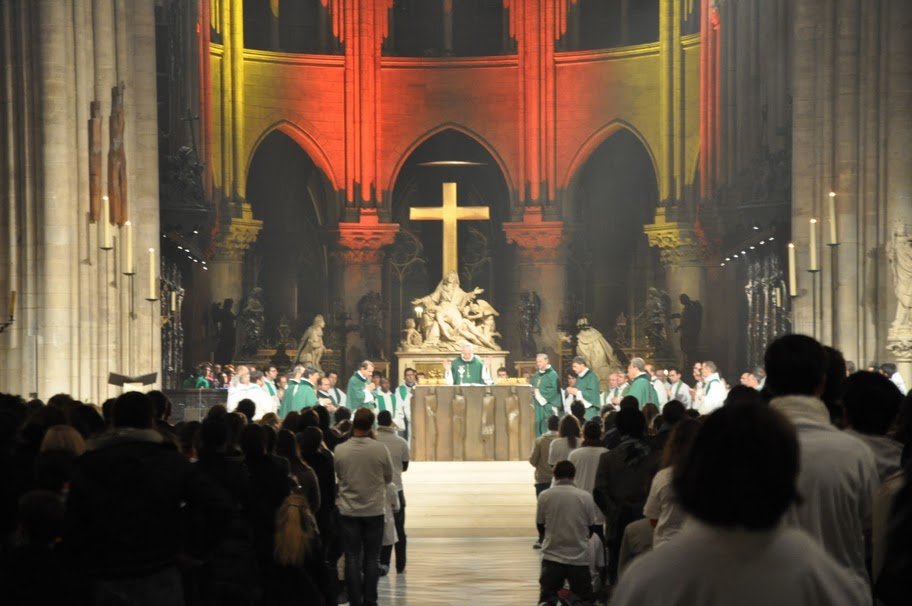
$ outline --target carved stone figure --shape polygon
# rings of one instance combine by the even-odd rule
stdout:
[[[217,330],[215,357],[215,361],[219,363],[229,363],[233,361],[234,357],[236,342],[236,317],[233,311],[233,299],[228,298],[224,300],[221,308],[214,310],[215,314],[214,320]]]
[[[400,344],[401,349],[406,351],[420,349],[423,343],[423,339],[421,334],[416,328],[416,323],[414,318],[407,318],[405,322],[405,328],[402,332],[403,334],[403,338]]]
[[[588,319],[584,317],[577,322],[578,331],[577,338],[577,353],[587,359],[588,365],[598,376],[602,390],[607,390],[609,377],[612,370],[622,367],[622,363],[612,347],[600,332],[589,324]]]
[[[666,324],[668,320],[670,304],[670,300],[666,292],[654,287],[650,287],[647,292],[646,311],[646,331],[647,339],[657,355],[665,354],[667,349]]]
[[[894,289],[897,301],[896,315],[893,322],[893,327],[898,328],[912,325],[912,233],[910,233],[909,227],[897,222],[894,226],[890,239],[887,244],[887,258],[890,263]]]
[[[382,297],[378,292],[372,291],[361,297],[357,305],[359,316],[359,324],[362,338],[364,342],[366,357],[374,359],[383,359],[383,335],[384,305]]]
[[[89,134],[88,138],[89,150],[88,156],[89,174],[89,193],[90,215],[93,220],[98,220],[100,216],[102,192],[102,149],[103,145],[102,132],[102,118],[100,102],[92,101],[90,105]],[[104,220],[110,220],[109,216]]]
[[[691,300],[688,295],[682,293],[679,298],[682,305],[682,313],[672,315],[671,318],[681,318],[677,329],[680,333],[680,340],[681,350],[685,358],[685,366],[690,367],[696,359],[700,333],[702,325],[702,318],[703,310],[702,305],[699,301]]]
[[[264,328],[264,308],[261,300],[262,292],[261,287],[255,287],[249,294],[244,308],[238,318],[238,329],[240,340],[238,352],[241,357],[246,358],[254,356],[263,344]]]
[[[321,359],[326,350],[323,339],[323,333],[325,325],[325,320],[321,314],[317,314],[314,319],[311,325],[302,336],[295,360],[295,364],[299,363],[312,366],[322,370],[320,366]]]
[[[458,461],[465,460],[466,425],[465,421],[467,405],[466,399],[460,389],[452,401],[452,419],[453,441],[453,460]]]
[[[520,319],[519,317],[521,349],[524,359],[532,359],[538,352],[535,340],[535,335],[541,334],[541,327],[539,322],[539,318],[541,307],[541,300],[538,294],[533,291],[525,291],[520,298]]]
[[[125,122],[123,101],[125,85],[121,82],[111,90],[111,113],[109,121],[109,130],[110,136],[108,160],[108,193],[111,213],[113,221],[118,225],[122,225],[127,219],[128,215],[127,202],[127,188],[126,161],[124,145],[124,132]]]

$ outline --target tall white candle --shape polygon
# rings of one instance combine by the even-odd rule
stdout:
[[[131,276],[134,272],[133,241],[133,227],[131,222],[127,221],[124,225],[124,268],[123,273]]]
[[[829,244],[833,245],[838,244],[837,223],[836,206],[835,202],[836,198],[836,192],[830,192],[828,198],[829,231]]]
[[[788,245],[788,292],[789,296],[793,297],[797,296],[797,280],[796,259],[795,244],[790,242]]]
[[[176,312],[177,310],[177,295],[176,291],[172,291],[170,294],[170,311],[172,312]]]
[[[810,218],[810,225],[809,248],[809,271],[815,271],[819,270],[817,254],[817,218]]]
[[[102,197],[102,208],[101,215],[99,219],[100,237],[100,248],[107,250],[112,248],[112,239],[110,223],[110,214],[109,199],[107,195]]]
[[[155,248],[149,248],[149,286],[148,299],[153,300],[157,299],[156,276]]]

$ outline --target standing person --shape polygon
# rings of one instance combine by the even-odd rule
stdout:
[[[813,338],[802,335],[786,335],[770,343],[765,354],[766,384],[774,397],[769,406],[784,414],[794,425],[800,447],[800,469],[796,486],[804,502],[789,509],[784,519],[790,524],[802,528],[814,537],[834,559],[852,572],[861,583],[867,584],[865,535],[871,531],[873,499],[880,484],[874,454],[864,442],[838,429],[831,424],[829,412],[820,397],[824,393],[827,359],[823,346]]]
[[[474,349],[471,343],[466,342],[461,345],[461,355],[453,360],[445,360],[443,364],[445,369],[445,380],[447,385],[490,385],[494,383],[487,365],[483,363],[481,359],[474,355]]]
[[[555,465],[553,473],[554,485],[539,495],[536,512],[536,522],[543,536],[539,602],[549,604],[555,603],[559,592],[567,581],[572,592],[585,603],[594,602],[589,564],[589,539],[592,534],[601,534],[600,516],[591,494],[574,485],[575,467],[570,461],[564,460]]]
[[[645,369],[649,377],[650,382],[657,396],[656,405],[659,411],[668,400],[668,386],[665,380],[664,371],[661,369],[657,369],[651,364],[646,364]]]
[[[355,411],[360,408],[375,408],[375,399],[374,392],[376,387],[371,378],[374,368],[371,360],[365,360],[360,363],[359,367],[353,374],[348,383],[347,390],[347,396],[350,402],[349,409]]]
[[[608,449],[603,446],[602,439],[602,429],[600,421],[596,419],[586,422],[583,428],[583,441],[580,447],[570,452],[567,459],[573,463],[576,470],[575,485],[585,491],[591,493],[594,488],[597,469],[602,454],[607,453]]]
[[[539,353],[536,357],[537,372],[531,377],[530,383],[534,389],[534,394],[536,421],[536,435],[539,436],[547,432],[547,420],[553,415],[559,414],[562,408],[559,380],[557,372],[551,367],[547,354]]]
[[[584,416],[586,421],[599,415],[600,397],[600,389],[599,380],[595,373],[589,368],[587,360],[581,356],[577,356],[573,358],[571,366],[577,377],[575,386],[566,388],[569,394],[573,395],[575,401],[581,402],[585,408]]]
[[[630,383],[623,393],[623,397],[632,396],[637,398],[639,408],[641,411],[647,403],[657,404],[658,400],[657,394],[650,381],[650,377],[646,370],[646,364],[642,358],[636,357],[630,360],[627,371],[627,376]]]
[[[394,423],[400,430],[402,437],[407,441],[409,441],[411,416],[411,401],[414,389],[417,385],[417,371],[413,368],[406,368],[404,372],[404,383],[399,385],[395,391],[396,407],[396,415],[394,415]]]
[[[396,563],[396,571],[400,574],[405,571],[406,561],[405,502],[402,475],[408,469],[409,461],[409,447],[407,442],[397,434],[391,413],[387,410],[377,414],[377,440],[384,444],[389,451],[393,468],[393,482],[398,493],[399,509],[394,511],[394,520],[397,538],[395,545]],[[389,571],[393,545],[382,547],[380,559],[381,575]]]
[[[317,398],[319,403],[330,413],[334,413],[337,408],[332,397],[330,380],[327,376],[318,375],[317,384]]]
[[[560,420],[557,415],[551,415],[547,420],[547,432],[536,438],[528,462],[535,468],[534,477],[536,497],[550,486],[552,473],[552,467],[549,463],[550,446],[553,441],[558,438],[558,431]],[[538,539],[534,545],[534,549],[540,549],[543,537],[540,531]]]
[[[335,407],[346,406],[347,402],[347,397],[346,393],[337,387],[339,377],[337,372],[331,370],[327,375],[330,386],[329,391],[330,397]]]
[[[385,377],[380,377],[378,387],[374,393],[377,411],[381,412],[385,410],[390,412],[391,416],[396,414],[394,393],[392,393],[389,379]]]
[[[295,367],[295,375],[298,379],[292,379],[294,382],[286,392],[279,415],[284,418],[291,412],[300,410],[316,406],[318,402],[315,387],[315,383],[316,379],[319,375],[319,371],[312,367],[302,368],[300,365]]]
[[[571,392],[570,388],[575,388],[576,384],[576,374],[572,369],[566,373],[565,381],[566,379],[566,387],[562,391],[562,396],[563,412],[558,414],[558,416],[571,413],[571,407],[574,402],[576,402],[576,398],[575,394]]]
[[[279,400],[277,396],[278,393],[277,389],[276,380],[278,376],[278,370],[276,366],[272,365],[268,365],[263,369],[264,386],[268,394],[278,402]]]
[[[699,411],[700,405],[703,399],[703,387],[702,362],[697,361],[692,365],[692,377],[695,385],[691,388],[692,404],[691,408],[695,409]]]
[[[685,514],[678,502],[672,486],[675,465],[685,458],[701,426],[700,422],[694,419],[683,419],[677,423],[672,431],[662,457],[662,468],[653,479],[644,509],[644,515],[655,530],[653,537],[653,548],[659,547],[680,531],[684,524]]]
[[[552,468],[557,462],[568,459],[570,453],[579,446],[580,431],[580,424],[576,416],[570,415],[566,415],[561,420],[559,426],[559,437],[551,442],[549,447],[548,462]]]
[[[702,388],[702,400],[698,409],[701,415],[707,415],[719,408],[723,405],[727,395],[727,391],[720,378],[715,363],[711,361],[704,361],[701,367],[701,371],[703,379]]]
[[[691,395],[689,386],[683,381],[683,377],[679,369],[675,367],[669,367],[668,374],[670,383],[668,392],[669,396],[669,400],[676,400],[680,402],[688,409],[693,406],[693,400]]]
[[[346,558],[346,582],[350,606],[376,606],[379,574],[379,563],[384,523],[384,503],[387,485],[394,479],[390,454],[386,446],[371,436],[375,415],[369,408],[359,408],[354,415],[351,438],[335,447],[335,470],[338,481],[337,502],[342,547]]]

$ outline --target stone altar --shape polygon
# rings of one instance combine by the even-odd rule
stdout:
[[[419,385],[415,389],[412,401],[411,436],[411,459],[421,461],[447,461],[526,460],[535,439],[535,414],[532,404],[532,387],[527,384],[511,383],[488,386]]]

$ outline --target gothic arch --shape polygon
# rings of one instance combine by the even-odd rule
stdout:
[[[561,184],[561,189],[569,191],[579,172],[597,149],[612,136],[623,130],[627,130],[640,142],[650,159],[657,182],[657,186],[662,181],[655,155],[645,136],[632,124],[622,119],[617,119],[608,123],[597,130],[584,141],[570,163]]]
[[[333,170],[328,156],[318,142],[308,132],[298,125],[285,119],[275,121],[265,128],[256,139],[250,149],[246,164],[245,174],[249,174],[250,167],[259,147],[271,133],[278,131],[286,135],[298,144],[301,148],[311,159],[327,180],[332,188],[337,191],[341,188]]]

